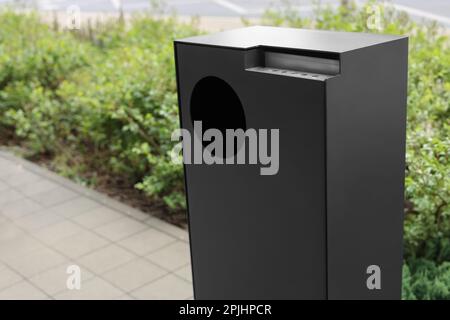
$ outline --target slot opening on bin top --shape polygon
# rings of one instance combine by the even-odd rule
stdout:
[[[301,72],[311,74],[315,74],[327,76],[334,76],[340,73],[340,64],[339,55],[319,52],[301,51],[295,50],[284,50],[282,51],[270,48],[260,47],[247,50],[245,57],[245,68],[254,71],[261,71],[273,69],[275,70]]]

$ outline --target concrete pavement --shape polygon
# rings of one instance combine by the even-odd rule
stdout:
[[[0,299],[192,299],[191,271],[187,232],[183,230],[70,181],[44,169],[0,150]],[[70,290],[67,285],[67,267],[75,265],[81,268],[81,290]]]

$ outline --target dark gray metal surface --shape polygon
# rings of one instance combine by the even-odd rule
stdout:
[[[242,49],[247,49],[260,46],[305,50],[339,53],[345,52],[391,41],[402,38],[403,36],[360,33],[339,32],[331,31],[313,30],[259,26],[252,26],[254,27],[241,28],[208,35],[198,36],[176,40],[179,42],[200,45],[215,46]]]
[[[327,210],[328,232],[328,291],[330,299],[400,299],[401,290],[404,174],[408,40],[407,38],[377,46],[373,46],[341,55],[342,76],[331,79],[327,82]],[[366,270],[369,265],[378,265],[381,269],[381,290],[368,290],[366,286],[367,275]]]
[[[204,77],[214,76],[224,80],[234,89],[244,108],[247,128],[280,128],[280,172],[273,176],[259,176],[259,165],[185,165],[195,298],[201,299],[399,299],[401,289],[404,158],[406,113],[407,37],[385,37],[321,32],[278,29],[262,43],[261,48],[286,47],[289,54],[337,59],[340,64],[340,74],[321,78],[283,74],[279,71],[265,72],[265,66],[258,71],[259,55],[255,50],[246,50],[260,45],[241,39],[234,40],[231,35],[192,39],[175,42],[179,101],[182,127],[192,131],[190,98],[195,84]],[[369,275],[366,271],[371,264],[381,267],[381,289],[370,290],[366,284]],[[211,109],[222,98],[211,92]],[[347,39],[344,46],[335,39]],[[279,40],[275,40],[275,32],[280,32]],[[335,38],[331,43],[325,43],[328,38]],[[242,35],[248,31],[235,31]],[[302,35],[301,42],[295,35]]]
[[[257,165],[185,165],[192,254],[194,290],[196,299],[324,299],[326,295],[325,226],[325,186],[324,113],[325,91],[324,82],[245,71],[244,51],[177,44],[176,48],[179,92],[182,126],[192,131],[189,107],[190,96],[195,84],[204,77],[214,75],[224,80],[234,88],[243,105],[248,128],[280,128],[280,151],[282,166],[276,176],[261,176]],[[211,108],[215,107],[215,101],[211,101]]]

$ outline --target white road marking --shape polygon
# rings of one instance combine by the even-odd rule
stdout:
[[[248,13],[248,11],[244,8],[231,2],[227,0],[213,0],[213,2],[232,11],[241,15],[244,15]]]

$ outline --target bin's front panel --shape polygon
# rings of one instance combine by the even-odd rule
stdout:
[[[342,55],[343,70],[341,76],[327,83],[327,189],[328,257],[328,299],[401,299],[403,254],[402,256],[403,202],[405,163],[405,147],[407,84],[407,68],[408,46],[407,39],[402,39],[381,45],[372,46]]]
[[[246,71],[244,67],[244,51],[193,45],[176,44],[177,74],[182,127],[193,132],[190,102],[195,85],[202,79],[213,76],[223,80],[231,86],[242,104],[247,129],[279,129],[279,172],[273,175],[260,175],[260,164],[221,165],[185,165],[195,297],[201,299],[326,299],[326,234],[325,207],[324,82]],[[219,96],[225,91],[211,88],[207,99],[211,99],[210,108],[222,108],[216,111],[224,116],[233,128],[240,120],[233,116],[228,117],[223,111],[223,101],[233,101],[228,97]],[[205,117],[214,117],[214,112],[205,111]]]

